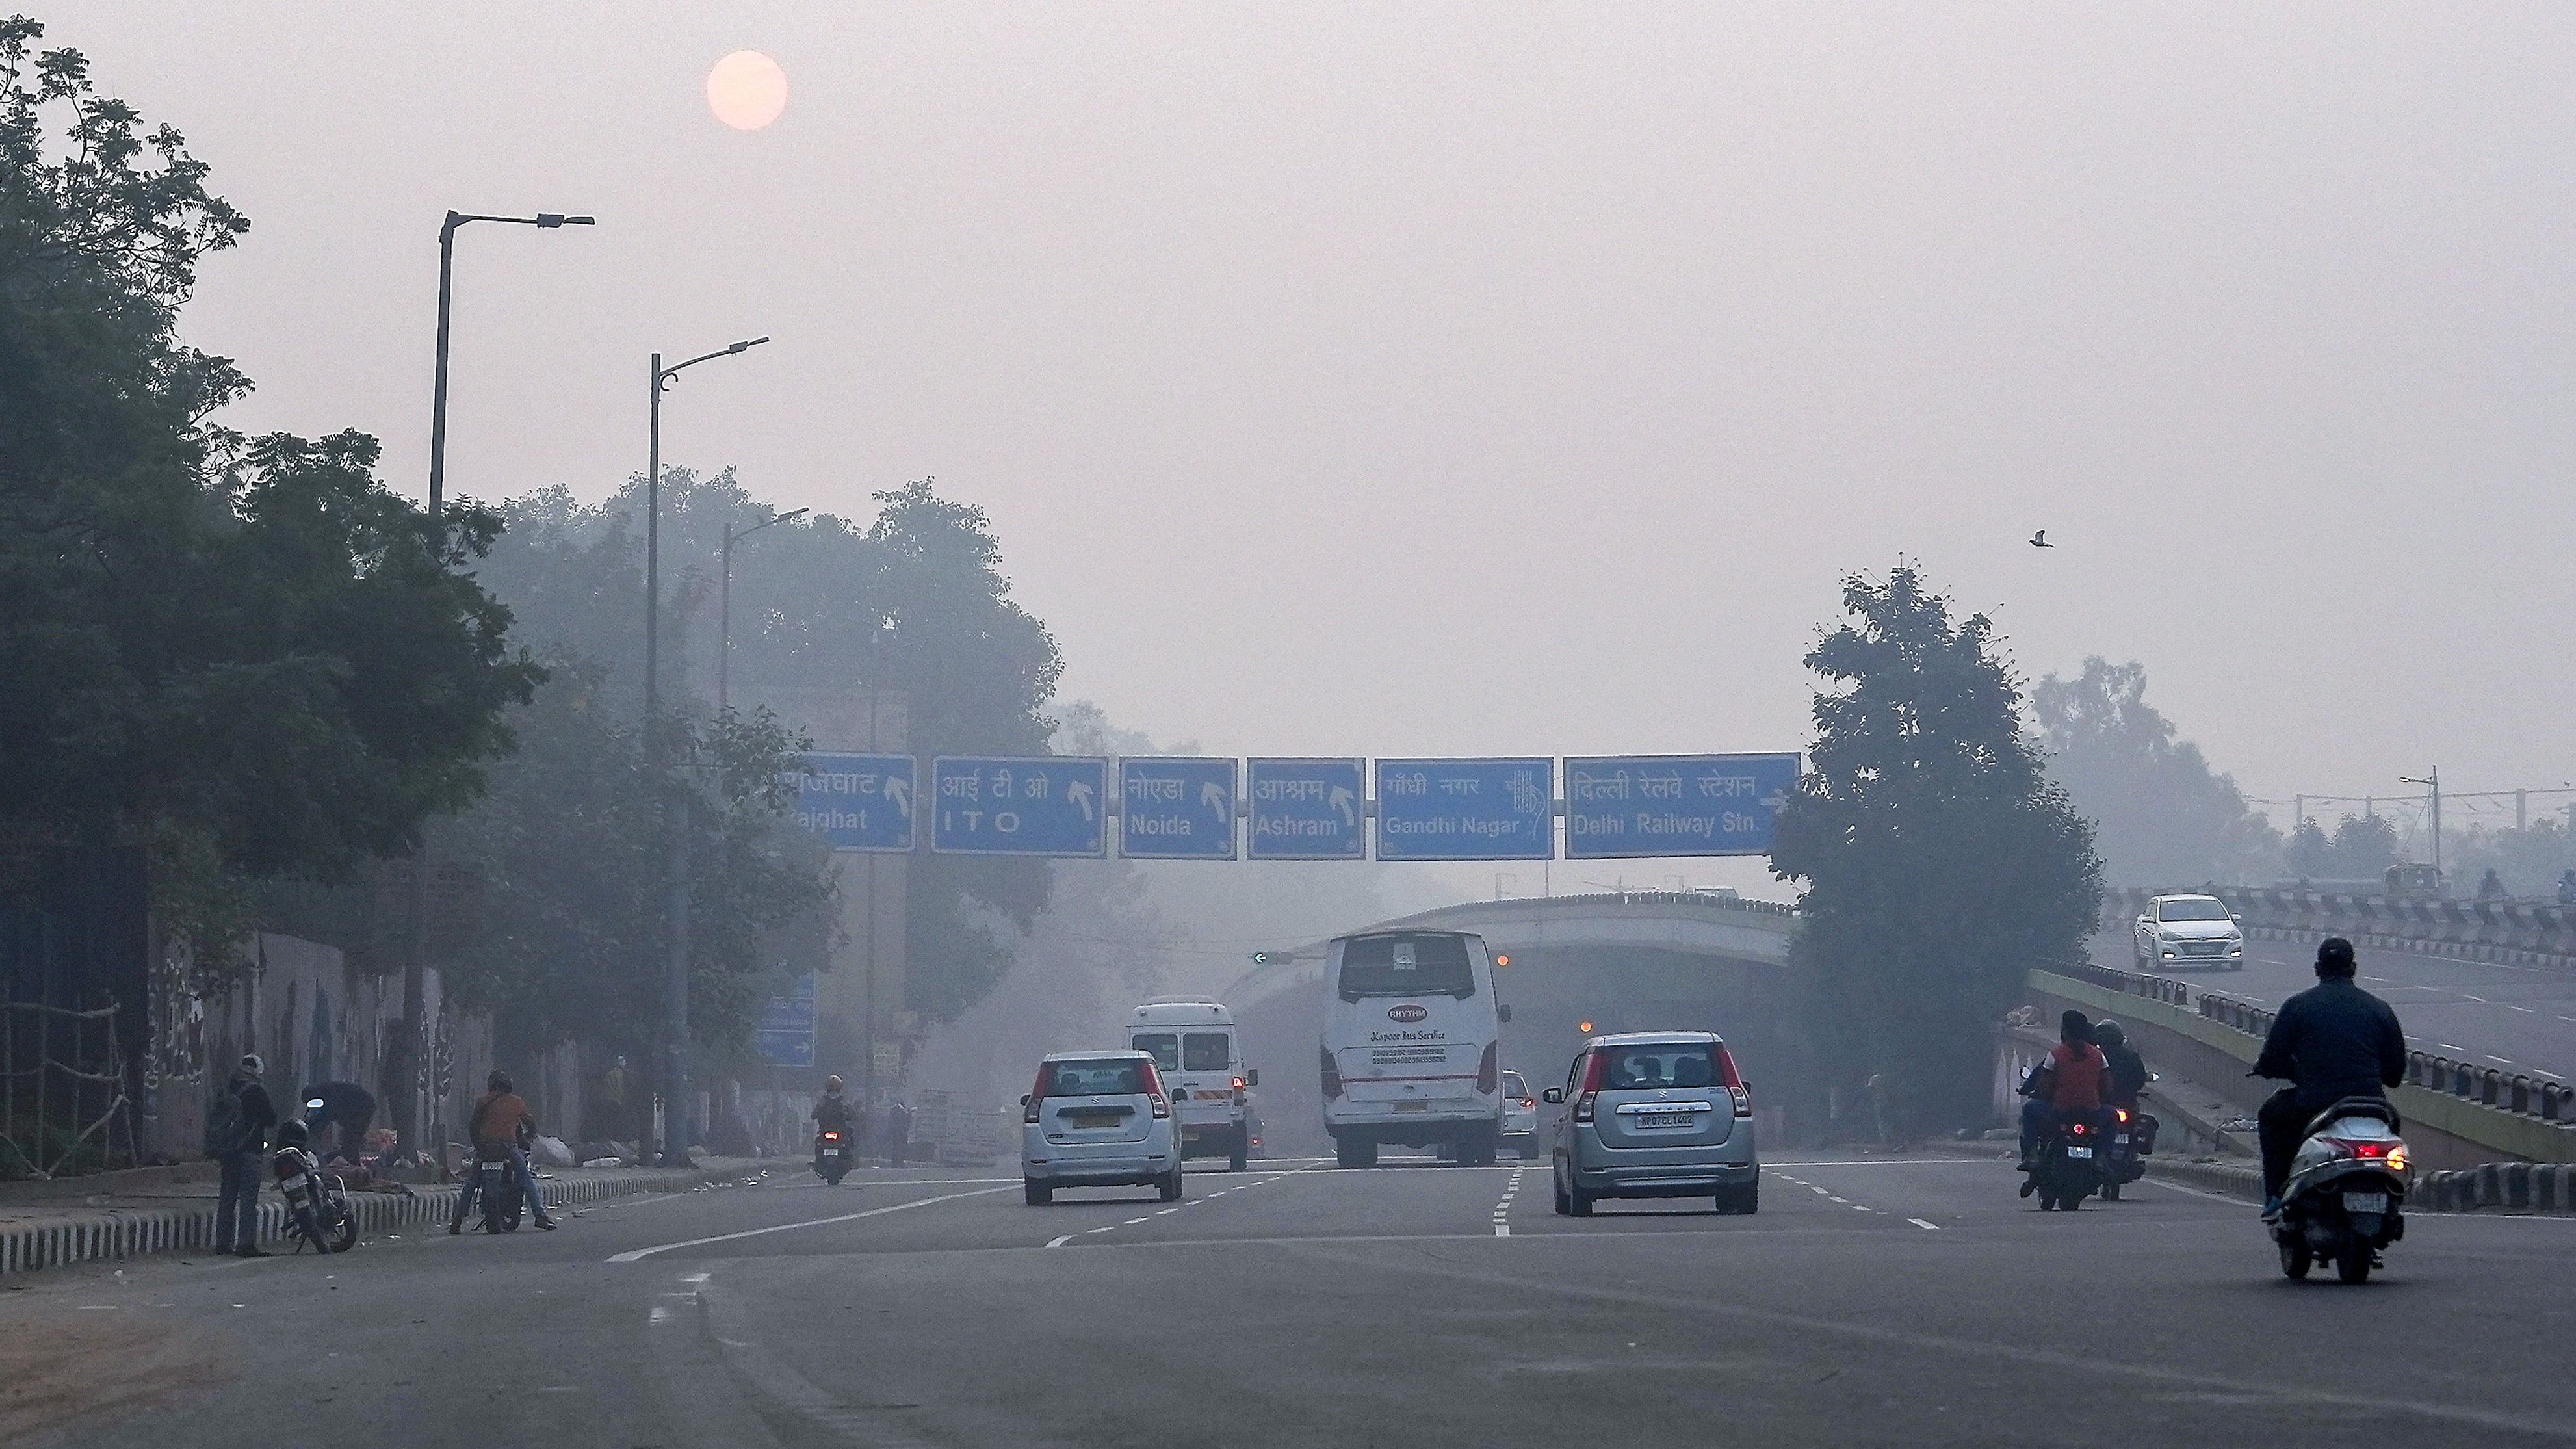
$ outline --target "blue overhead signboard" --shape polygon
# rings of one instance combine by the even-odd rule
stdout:
[[[1246,786],[1249,808],[1248,857],[1257,860],[1358,860],[1365,856],[1365,779],[1361,758],[1308,759],[1256,758],[1247,761]]]
[[[769,999],[757,1032],[757,1047],[763,1058],[774,1065],[790,1067],[812,1067],[815,1059],[816,1019],[815,977],[810,973],[800,976],[791,994]]]
[[[1769,853],[1778,814],[1797,787],[1802,757],[1792,754],[1771,754],[1569,758],[1565,762],[1566,854],[1569,859],[1751,855]]]
[[[1165,757],[1120,759],[1120,854],[1126,858],[1232,860],[1237,858],[1235,779],[1237,762],[1231,758]]]
[[[932,848],[935,853],[1099,857],[1106,856],[1107,760],[1099,757],[937,757],[932,763]]]
[[[909,852],[914,848],[915,763],[910,755],[810,753],[805,756],[805,771],[796,778],[798,797],[796,816],[798,823],[824,837],[836,851]]]
[[[1552,759],[1541,757],[1506,759],[1381,759],[1376,762],[1378,801],[1378,860],[1546,860],[1554,855]]]

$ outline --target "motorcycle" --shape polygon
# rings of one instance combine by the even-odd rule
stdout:
[[[2270,1225],[2285,1276],[2302,1280],[2317,1261],[2332,1261],[2342,1282],[2360,1285],[2381,1262],[2378,1250],[2404,1237],[2402,1203],[2412,1178],[2397,1111],[2382,1098],[2354,1097],[2338,1102],[2313,1119],[2294,1157],[2279,1216]]]
[[[357,1246],[358,1234],[357,1218],[344,1186],[322,1175],[315,1155],[298,1144],[282,1143],[271,1153],[271,1168],[286,1201],[289,1217],[303,1243],[308,1241],[318,1253],[347,1252]]]
[[[2101,1196],[2104,1201],[2119,1201],[2123,1185],[2144,1177],[2143,1156],[2152,1155],[2160,1124],[2154,1116],[2134,1107],[2115,1106],[2111,1109],[2112,1119],[2101,1159]]]
[[[2108,1148],[2108,1111],[2099,1114],[2070,1116],[2043,1140],[2032,1173],[2041,1211],[2077,1212],[2083,1199],[2106,1186],[2103,1170],[2103,1154]]]
[[[494,1234],[518,1229],[525,1204],[525,1192],[515,1163],[504,1150],[478,1148],[475,1170],[484,1232]]]
[[[837,1187],[851,1167],[851,1144],[847,1132],[837,1128],[824,1128],[817,1133],[814,1170],[828,1185]]]

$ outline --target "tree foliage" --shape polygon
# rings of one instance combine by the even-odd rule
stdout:
[[[490,546],[499,521],[485,510],[458,509],[441,532],[373,479],[377,445],[363,434],[243,439],[206,421],[249,386],[231,363],[182,344],[175,323],[204,256],[234,244],[248,224],[205,186],[206,170],[168,125],[148,130],[130,106],[97,94],[76,51],[34,52],[42,28],[23,17],[0,21],[0,573],[0,854],[130,841],[150,845],[163,898],[210,950],[237,925],[242,883],[253,877],[344,877],[367,859],[408,849],[428,816],[472,799],[485,761],[508,744],[501,716],[541,672],[508,642],[509,615],[461,570]],[[48,148],[45,115],[68,116],[61,152]]]
[[[2075,958],[2093,927],[2101,879],[2090,828],[2046,775],[2020,723],[2021,692],[1982,614],[1959,620],[1912,566],[1898,565],[1881,581],[1854,574],[1844,582],[1845,620],[1822,638],[1804,662],[1826,681],[1815,700],[1811,768],[1780,818],[1772,862],[1776,875],[1807,882],[1794,958],[1812,987],[1815,1030],[1829,1070],[1847,1089],[1873,1073],[1887,1073],[1929,1124],[1984,1119],[1992,1021],[2021,999],[2022,974],[2035,962]]]
[[[2250,810],[2231,777],[2213,772],[2196,744],[2178,740],[2175,725],[2145,700],[2146,676],[2142,664],[2112,665],[2098,656],[2087,658],[2077,679],[2044,676],[2031,690],[2030,703],[2049,774],[2065,786],[2077,811],[2093,823],[2107,878],[2119,882],[2148,886],[2239,883],[2270,874],[2279,857],[2280,839],[2265,817]]]
[[[2399,862],[2398,836],[2391,822],[2383,817],[2345,815],[2330,836],[2313,820],[2302,821],[2290,837],[2284,853],[2291,874],[2306,880],[2366,881],[2379,885],[2387,869]]]

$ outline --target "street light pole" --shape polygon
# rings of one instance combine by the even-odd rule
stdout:
[[[810,508],[800,508],[788,513],[775,515],[751,527],[738,531],[726,530],[720,554],[719,716],[725,714],[729,709],[730,585],[730,574],[733,545],[738,541],[766,528],[793,520],[810,512]]]
[[[444,536],[442,526],[451,326],[454,241],[457,231],[474,220],[526,225],[544,229],[595,225],[595,217],[547,213],[524,217],[461,213],[451,209],[444,214],[439,234],[440,261],[435,350],[432,429],[426,509],[429,542],[436,556],[443,556]],[[417,1095],[414,1089],[425,1043],[428,849],[425,840],[413,853],[406,904],[404,968],[399,1065],[409,1079],[388,1101],[395,1128],[417,1153],[426,1145],[417,1120]]]
[[[2419,779],[2412,777],[2400,777],[2402,782],[2426,785],[2429,793],[2429,817],[2432,840],[2432,865],[2435,871],[2436,891],[2441,890],[2442,872],[2442,845],[2441,800],[2438,765],[2428,771],[2428,777]]]
[[[687,814],[691,803],[686,791],[672,791],[665,795],[662,817],[667,849],[667,906],[664,1108],[664,1162],[687,1163],[689,1146],[688,979],[690,969]],[[771,339],[762,335],[665,367],[658,351],[651,356],[649,402],[647,502],[648,517],[644,744],[649,764],[665,758],[658,703],[660,407],[663,391],[682,370],[717,358],[738,355]]]

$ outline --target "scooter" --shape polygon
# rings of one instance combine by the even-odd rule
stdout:
[[[2316,1261],[2332,1261],[2342,1283],[2362,1284],[2381,1263],[2379,1250],[2403,1237],[2402,1201],[2411,1183],[2411,1170],[2396,1111],[2384,1098],[2354,1097],[2338,1102],[2312,1120],[2293,1161],[2280,1215],[2270,1224],[2284,1275],[2302,1280]]]
[[[851,1146],[848,1135],[843,1129],[825,1128],[817,1133],[814,1170],[828,1185],[836,1187],[851,1168]]]
[[[475,1169],[484,1231],[493,1234],[518,1230],[525,1204],[525,1191],[513,1160],[497,1147],[488,1151],[478,1147]]]
[[[321,1175],[317,1159],[305,1148],[303,1134],[282,1135],[280,1145],[271,1153],[270,1166],[287,1204],[289,1217],[300,1238],[298,1250],[308,1241],[318,1253],[347,1252],[355,1247],[359,1236],[356,1216],[344,1186]]]
[[[2110,1109],[2112,1117],[2107,1144],[2100,1159],[2102,1180],[2100,1195],[2104,1201],[2119,1201],[2123,1185],[2142,1179],[2145,1170],[2142,1158],[2152,1154],[2160,1123],[2154,1116],[2134,1107],[2116,1106]]]

